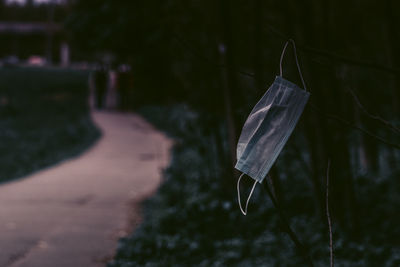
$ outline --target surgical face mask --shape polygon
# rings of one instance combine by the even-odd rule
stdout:
[[[306,91],[306,87],[300,69],[296,53],[295,44],[293,40],[289,40],[293,45],[297,66],[304,88],[304,90],[282,77],[282,60],[286,49],[289,42],[286,42],[280,58],[280,73],[264,95],[255,106],[248,117],[243,127],[237,146],[237,161],[235,168],[242,172],[238,180],[237,186],[239,206],[243,214],[246,215],[248,203],[258,181],[261,184],[280,153],[294,129],[298,121],[309,98],[310,93]],[[240,198],[240,181],[244,173],[255,180],[251,191],[247,200],[245,210],[242,209]]]

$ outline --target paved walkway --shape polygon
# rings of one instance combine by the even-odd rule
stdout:
[[[0,186],[0,267],[80,267],[103,266],[114,254],[118,239],[131,231],[133,227],[139,223],[138,210],[138,202],[156,189],[160,179],[160,171],[168,162],[168,151],[172,143],[137,115],[102,112],[95,112],[91,115],[103,132],[103,137],[88,151],[79,157],[65,162],[22,179]]]

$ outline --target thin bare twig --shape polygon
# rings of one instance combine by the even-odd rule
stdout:
[[[349,88],[347,88],[347,89],[353,97],[354,100],[360,109],[369,117],[382,123],[392,130],[398,134],[400,134],[400,129],[394,125],[390,122],[384,119],[379,116],[372,114],[366,110],[366,109],[361,103],[359,99],[353,90]]]
[[[329,238],[330,258],[330,267],[334,267],[334,252],[333,243],[332,230],[332,226],[329,208],[329,178],[330,164],[330,160],[328,160],[327,174],[326,177],[326,211],[328,223],[329,233]]]
[[[330,119],[335,120],[351,128],[353,128],[363,133],[368,136],[396,149],[400,150],[400,145],[386,140],[379,136],[374,134],[367,130],[342,118],[337,116],[337,115],[326,113],[322,111],[317,107],[311,103],[309,103],[309,106],[316,111],[317,111],[317,114],[324,116]]]
[[[296,247],[298,252],[302,255],[308,266],[312,267],[314,266],[311,258],[306,248],[302,243],[290,226],[289,222],[282,210],[281,206],[277,200],[274,196],[268,184],[268,179],[272,180],[269,174],[263,183],[263,185],[274,206],[277,211],[281,221],[282,222],[284,231],[288,234],[291,240],[292,240]]]
[[[400,69],[391,67],[387,65],[383,65],[368,61],[351,58],[333,53],[329,51],[319,49],[299,44],[297,46],[300,51],[312,54],[321,56],[343,64],[349,65],[353,65],[382,71],[393,74],[397,74],[400,73]],[[278,30],[269,23],[266,28],[267,30],[283,40],[287,40],[291,37],[283,33]]]

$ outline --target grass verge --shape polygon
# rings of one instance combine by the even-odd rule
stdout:
[[[271,202],[261,187],[257,187],[249,207],[248,216],[242,216],[237,204],[236,191],[236,182],[233,178],[225,187],[221,187],[222,171],[217,163],[220,156],[216,153],[214,141],[208,130],[210,124],[204,118],[208,115],[194,112],[184,105],[168,107],[149,107],[141,110],[141,114],[156,126],[165,131],[176,140],[171,165],[165,170],[163,183],[156,194],[144,203],[144,222],[131,236],[120,240],[119,246],[115,259],[108,264],[109,267],[152,266],[306,266],[286,233]],[[396,172],[393,176],[378,181],[372,177],[357,177],[356,182],[363,236],[356,240],[344,229],[339,228],[335,222],[333,227],[336,264],[342,266],[400,266],[400,247],[398,242],[400,218],[392,212],[399,209],[399,187],[395,180]],[[279,170],[282,189],[282,204],[294,230],[309,250],[315,266],[329,266],[329,235],[325,218],[316,213],[307,173],[298,161],[296,152],[289,143],[277,162]],[[296,141],[295,136],[290,142]]]
[[[88,96],[88,72],[66,69],[44,68],[0,68],[0,183],[24,176],[32,172],[77,155],[92,145],[100,135],[99,131],[91,121],[87,102]]]

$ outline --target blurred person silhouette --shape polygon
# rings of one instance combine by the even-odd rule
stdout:
[[[94,75],[94,88],[95,104],[97,109],[101,109],[105,107],[104,106],[106,96],[108,81],[108,74],[107,67],[102,64],[95,70]]]
[[[119,109],[125,111],[129,109],[131,104],[132,84],[132,75],[130,66],[126,64],[123,64],[118,67],[117,80],[117,88],[119,96],[119,101],[118,103]]]

